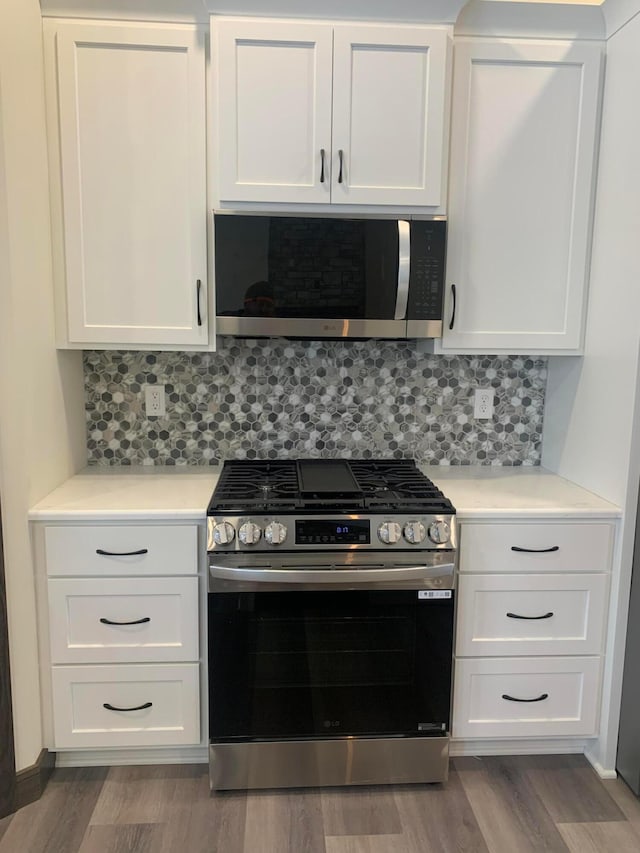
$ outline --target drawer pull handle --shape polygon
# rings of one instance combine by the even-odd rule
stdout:
[[[118,626],[127,625],[135,625],[140,624],[147,623],[151,621],[151,617],[144,617],[140,619],[136,620],[128,621],[113,621],[103,617],[99,620],[102,624]]]
[[[114,552],[106,551],[102,549],[96,549],[96,553],[99,555],[110,556],[132,556],[143,555],[148,553],[148,548],[144,548],[139,550],[127,552]]]
[[[152,707],[153,702],[147,702],[142,705],[130,708],[122,708],[116,707],[108,703],[104,703],[103,707],[111,711],[124,712],[129,712],[147,709]]]
[[[559,546],[554,546],[547,548],[538,549],[524,548],[516,546],[511,546],[511,550],[515,552],[524,553],[547,553],[556,552],[560,550]]]
[[[526,703],[537,702],[542,701],[548,698],[549,694],[547,693],[543,693],[538,697],[530,699],[524,699],[510,696],[507,694],[502,694],[502,698],[509,701],[516,702],[521,702]]]
[[[531,620],[540,620],[547,619],[553,617],[554,613],[552,612],[548,612],[545,614],[538,616],[528,616],[516,614],[509,612],[505,615],[510,618],[516,619]]]

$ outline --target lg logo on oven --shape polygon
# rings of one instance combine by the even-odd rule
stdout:
[[[341,726],[341,721],[339,720],[324,720],[323,723],[324,728],[337,728]]]

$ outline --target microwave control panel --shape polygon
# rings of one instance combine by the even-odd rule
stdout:
[[[421,221],[413,220],[411,224],[411,261],[407,318],[414,320],[441,320],[444,294],[446,247],[446,221]]]

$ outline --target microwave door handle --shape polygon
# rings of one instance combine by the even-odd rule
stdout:
[[[402,320],[406,318],[409,290],[410,258],[411,243],[410,230],[410,222],[398,219],[398,271],[397,291],[394,320]]]

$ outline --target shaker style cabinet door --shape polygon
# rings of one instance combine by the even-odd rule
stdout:
[[[330,192],[332,26],[292,22],[263,22],[213,19],[212,23],[212,53],[215,69],[213,80],[214,94],[213,144],[216,160],[215,193],[220,201],[293,202],[329,202]]]
[[[446,188],[446,148],[449,107],[448,71],[450,28],[226,18],[211,17],[213,72],[213,140],[216,206],[231,207],[236,203],[359,205],[430,208],[426,213],[444,213]]]
[[[57,187],[62,223],[57,223],[54,203],[54,236],[57,228],[63,245],[64,293],[58,312],[66,327],[66,346],[125,346],[164,348],[206,347],[208,343],[207,314],[205,60],[203,32],[192,26],[66,22],[46,22],[49,118],[59,129],[52,146],[53,180],[54,199]]]
[[[603,52],[599,43],[557,41],[461,40],[455,45],[451,141],[447,286],[442,351],[527,352],[579,350],[582,344],[587,297],[587,285],[597,131]]]
[[[337,204],[406,205],[443,206],[446,192],[445,143],[445,124],[448,111],[447,65],[449,38],[447,29],[391,26],[336,25],[334,29],[332,202]]]

